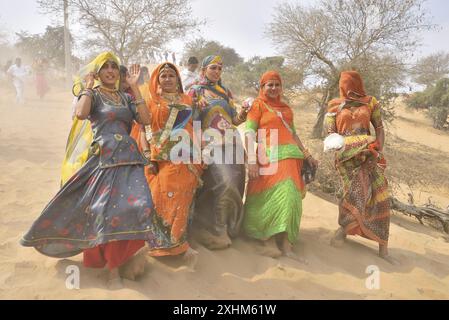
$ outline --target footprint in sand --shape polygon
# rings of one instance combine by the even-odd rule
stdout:
[[[421,296],[435,300],[447,300],[449,297],[449,295],[439,291],[431,289],[423,288],[418,288],[417,290]]]

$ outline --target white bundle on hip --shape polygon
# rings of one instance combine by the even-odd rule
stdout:
[[[324,152],[335,151],[341,149],[343,146],[344,148],[345,142],[344,137],[336,133],[333,133],[326,137],[326,139],[324,141]]]

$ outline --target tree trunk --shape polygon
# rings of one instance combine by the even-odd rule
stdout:
[[[64,40],[65,60],[66,85],[71,86],[72,84],[72,78],[71,57],[71,46],[70,42],[69,21],[68,4],[68,0],[64,0]]]
[[[323,138],[324,120],[325,116],[327,112],[327,108],[329,100],[330,92],[330,88],[327,88],[319,105],[320,109],[317,116],[317,119],[312,131],[311,138],[315,139],[319,139]]]
[[[424,218],[435,220],[440,222],[445,232],[449,234],[449,212],[444,212],[436,208],[430,206],[418,207],[411,204],[407,204],[403,203],[395,198],[391,198],[391,207],[392,209],[403,213],[410,216],[414,216],[422,225]]]

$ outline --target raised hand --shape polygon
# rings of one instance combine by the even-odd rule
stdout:
[[[86,88],[88,89],[92,89],[94,85],[96,78],[97,80],[97,76],[94,72],[90,72],[85,76],[84,80],[86,84]]]
[[[126,77],[126,80],[129,86],[132,87],[137,87],[138,85],[138,81],[140,76],[141,70],[140,65],[134,64],[129,68],[129,71]]]

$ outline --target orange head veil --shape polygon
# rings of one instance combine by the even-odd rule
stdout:
[[[340,97],[331,101],[328,105],[333,106],[338,105],[346,101],[356,101],[361,103],[366,104],[371,100],[370,96],[366,95],[364,84],[361,75],[356,71],[342,71],[340,76],[339,85]]]
[[[270,80],[278,80],[281,84],[281,88],[282,86],[282,81],[281,77],[279,73],[275,71],[266,71],[262,76],[259,81],[259,93],[258,98],[273,107],[279,107],[288,106],[288,105],[281,101],[281,99],[282,91],[279,96],[275,98],[271,98],[264,94],[263,90],[263,86]]]
[[[159,82],[159,75],[167,68],[172,70],[176,73],[178,85],[178,93],[184,93],[182,84],[180,74],[178,70],[175,65],[169,62],[165,62],[163,63],[158,65],[153,71],[150,78],[149,84],[149,88],[151,96],[153,101],[159,101],[161,93],[161,90]]]

